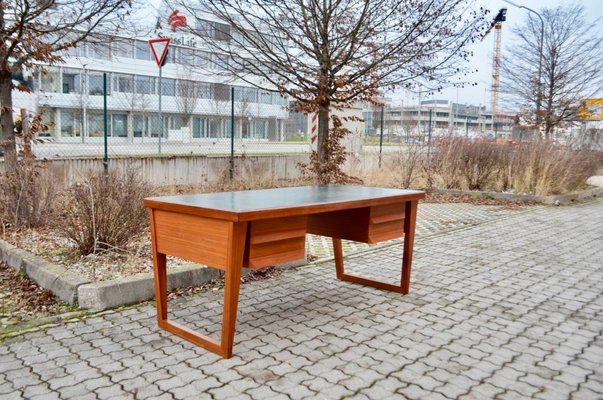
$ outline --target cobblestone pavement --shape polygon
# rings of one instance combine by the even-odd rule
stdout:
[[[295,269],[275,278],[242,285],[234,356],[227,361],[156,328],[154,305],[142,305],[17,335],[0,345],[0,398],[65,399],[210,399],[404,399],[527,399],[603,399],[603,213],[603,200],[566,207],[545,207],[449,232],[419,237],[416,242],[410,294],[405,296],[336,280],[332,261]],[[173,318],[206,333],[216,333],[222,291],[215,291],[169,302]],[[345,259],[348,270],[362,270],[393,281],[398,276],[401,254],[399,245],[357,253]]]

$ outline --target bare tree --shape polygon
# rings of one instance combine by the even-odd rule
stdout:
[[[180,70],[178,76],[179,78],[176,84],[176,102],[180,112],[181,112],[185,121],[185,125],[189,128],[189,135],[192,135],[192,117],[199,102],[202,88],[201,83],[194,79],[191,69],[185,68],[187,69]]]
[[[272,0],[212,0],[201,2],[199,8],[191,7],[190,3],[173,0],[170,4],[187,10],[198,22],[187,28],[199,37],[213,52],[226,55],[230,61],[229,73],[263,90],[278,90],[281,94],[291,96],[294,100],[292,110],[319,113],[319,135],[318,160],[323,163],[329,162],[329,126],[331,110],[341,109],[357,101],[372,101],[379,89],[390,89],[402,85],[410,86],[421,80],[429,80],[432,87],[444,82],[464,69],[460,62],[467,57],[466,45],[478,37],[483,26],[485,10],[475,11],[471,9],[469,0],[342,0],[338,1]],[[207,20],[221,20],[223,24]]]
[[[132,0],[62,0],[46,1],[11,0],[0,2],[0,140],[4,153],[6,170],[15,170],[17,160],[14,129],[12,91],[15,87],[12,80],[25,68],[30,68],[37,64],[54,64],[62,61],[62,51],[72,47],[86,39],[103,24],[104,31],[108,30],[107,24],[117,22],[129,12]],[[28,88],[17,84],[17,89],[28,90]]]
[[[603,88],[603,38],[597,30],[601,20],[590,23],[585,22],[584,8],[577,3],[552,9],[546,8],[539,11],[544,23],[544,30],[541,56],[539,49],[542,27],[540,20],[530,14],[526,23],[514,30],[519,39],[507,51],[502,63],[502,92],[521,109],[524,119],[535,125],[538,120],[542,123],[545,136],[550,139],[553,129],[567,121],[577,118],[581,100],[594,95]],[[542,55],[542,69],[539,96],[538,67]],[[540,115],[535,114],[540,107]],[[539,99],[541,103],[538,108]]]

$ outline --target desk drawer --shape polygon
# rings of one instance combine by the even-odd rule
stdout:
[[[386,205],[368,207],[339,211],[316,214],[308,216],[308,233],[367,243],[374,243],[399,237],[404,235],[405,203],[395,203]]]
[[[388,205],[371,207],[370,210],[367,243],[375,243],[403,236],[404,232],[405,207],[405,203],[398,203]]]
[[[305,258],[305,241],[307,216],[296,216],[294,217],[274,218],[265,220],[251,221],[249,227],[247,244],[246,248],[244,265],[250,268],[259,268],[299,260]]]
[[[176,256],[194,262],[207,265],[224,270],[227,264],[228,250],[227,242],[230,222],[226,221],[161,210],[151,210],[156,237],[157,250],[161,253]]]

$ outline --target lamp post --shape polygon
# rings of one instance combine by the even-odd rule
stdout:
[[[524,9],[537,15],[540,20],[541,24],[539,51],[538,81],[537,86],[536,113],[536,124],[539,129],[540,127],[540,113],[542,98],[542,85],[541,81],[542,75],[543,44],[544,38],[544,22],[542,17],[539,13],[532,9],[522,5],[517,4],[510,0],[503,0],[506,2],[516,7]]]

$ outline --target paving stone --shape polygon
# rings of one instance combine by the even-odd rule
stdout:
[[[157,328],[153,304],[141,304],[36,331],[25,332],[0,344],[0,394],[30,398],[59,398],[49,388],[57,388],[64,398],[160,398],[193,399],[204,393],[219,398],[240,399],[423,398],[433,400],[445,398],[603,398],[603,325],[603,272],[601,268],[603,226],[592,216],[602,213],[603,200],[562,207],[535,207],[524,213],[488,206],[420,204],[410,295],[403,296],[336,280],[332,262],[287,270],[275,279],[242,284],[234,356],[226,361]],[[221,290],[169,301],[171,316],[215,337],[219,336],[221,294]],[[376,249],[362,244],[344,243],[345,251],[362,250],[345,258],[350,273],[373,274],[380,279],[399,278],[400,240]],[[427,235],[458,224],[465,219],[480,223],[452,233]],[[332,251],[327,239],[325,255]]]

